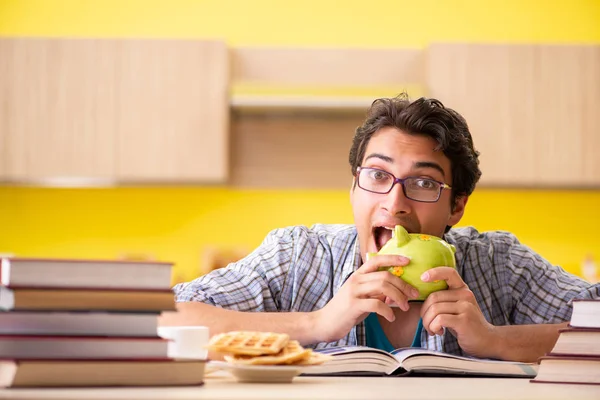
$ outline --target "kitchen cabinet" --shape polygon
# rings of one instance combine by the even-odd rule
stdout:
[[[4,159],[1,173],[4,181],[23,182],[115,182],[119,183],[176,182],[223,182],[227,179],[229,106],[228,101],[228,52],[224,43],[212,41],[172,40],[108,39],[1,38],[0,44],[0,126],[2,131]]]
[[[230,182],[235,187],[258,188],[308,188],[349,190],[352,183],[352,175],[348,160],[348,155],[355,130],[362,122],[370,105],[376,97],[393,96],[407,87],[419,90],[424,77],[424,52],[419,49],[269,48],[243,47],[232,49],[232,64],[231,177]]]
[[[485,187],[568,188],[600,188],[600,158],[596,155],[600,145],[600,46],[519,44],[457,44],[434,44],[423,50],[365,50],[269,49],[234,49],[232,57],[232,76],[234,88],[248,83],[290,90],[303,84],[313,88],[353,88],[358,93],[367,93],[371,87],[388,87],[387,96],[394,96],[405,83],[413,100],[421,95],[438,98],[447,106],[455,109],[466,118],[478,150],[483,174],[479,185]],[[231,181],[235,186],[270,187],[346,188],[351,177],[347,167],[347,154],[355,127],[360,124],[372,99],[313,96],[256,95],[233,95]],[[362,64],[351,60],[387,59],[391,63]],[[288,60],[294,60],[285,68]]]
[[[600,183],[600,159],[596,154],[600,146],[600,115],[597,111],[600,103],[600,46],[557,45],[434,44],[428,50],[427,86],[430,96],[438,98],[447,106],[460,112],[467,120],[477,149],[481,152],[482,185],[489,186],[561,187],[598,187]]]
[[[110,50],[107,42],[39,39],[0,39],[0,97],[4,105],[0,110],[0,123],[2,127],[5,149],[4,178],[13,181],[37,181],[49,178],[66,178],[113,179],[115,171],[114,89],[108,85],[115,81],[116,69],[109,56]]]
[[[122,41],[122,59],[118,73],[117,93],[118,123],[116,127],[117,137],[117,176],[120,181],[131,182],[157,181],[176,182],[224,183],[228,179],[229,81],[229,66],[228,51],[224,43],[216,42],[181,41]]]
[[[236,187],[255,188],[289,188],[350,189],[352,181],[352,172],[347,158],[356,127],[362,123],[365,113],[326,113],[313,111],[277,112],[251,112],[237,111],[232,114],[231,169],[231,184]]]

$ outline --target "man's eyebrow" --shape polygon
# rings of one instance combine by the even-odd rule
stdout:
[[[365,161],[369,160],[371,158],[377,158],[382,160],[388,163],[392,163],[394,162],[393,158],[390,157],[380,153],[372,153],[365,158]]]
[[[417,169],[424,168],[432,168],[438,170],[442,175],[445,179],[445,174],[443,168],[437,163],[429,161],[420,161],[413,164],[413,168]]]

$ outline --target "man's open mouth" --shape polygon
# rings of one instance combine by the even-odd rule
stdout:
[[[373,235],[375,242],[376,247],[378,252],[392,237],[393,229],[394,228],[381,226],[379,227],[374,227],[373,231]]]
[[[383,226],[377,226],[373,227],[372,233],[377,251],[378,253],[381,249],[393,236],[395,225],[385,225]],[[412,229],[410,229],[406,226],[402,225],[408,233],[414,233],[419,232]]]

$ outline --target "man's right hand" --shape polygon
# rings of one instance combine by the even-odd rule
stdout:
[[[315,312],[316,334],[320,342],[329,342],[341,339],[356,325],[366,318],[368,314],[374,312],[382,316],[391,322],[395,319],[394,312],[388,303],[395,304],[404,311],[408,311],[409,307],[408,300],[418,298],[419,294],[417,289],[396,276],[387,271],[378,271],[380,267],[397,266],[406,266],[411,261],[405,257],[394,255],[377,255],[366,262],[350,276],[337,293],[324,308]]]
[[[287,333],[303,345],[308,345],[339,340],[348,334],[353,327],[364,319],[370,312],[376,312],[390,321],[394,320],[394,314],[389,304],[395,303],[403,310],[408,310],[408,298],[418,298],[418,294],[410,293],[414,288],[399,278],[386,271],[377,271],[379,267],[394,266],[404,266],[410,263],[408,259],[400,256],[386,255],[378,255],[368,261],[350,276],[335,296],[321,310],[309,312],[244,312],[229,310],[198,302],[177,302],[177,312],[164,313],[159,320],[160,326],[177,325],[201,325],[209,327],[211,335],[234,330],[257,330]]]

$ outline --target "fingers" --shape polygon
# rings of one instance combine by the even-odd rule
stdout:
[[[433,304],[425,311],[421,310],[422,314],[423,327],[431,334],[435,334],[439,335],[443,334],[444,328],[457,330],[469,320],[480,313],[477,305],[470,302],[461,300],[461,301],[442,302]]]
[[[421,314],[425,327],[425,319],[432,320],[437,315],[442,313],[455,314],[459,313],[464,308],[464,304],[471,304],[478,308],[477,302],[475,296],[471,290],[466,285],[460,289],[444,290],[435,292],[430,294],[423,304],[421,310]]]
[[[421,280],[425,282],[432,282],[440,280],[444,280],[447,282],[449,289],[459,289],[466,286],[466,285],[458,273],[456,269],[449,267],[437,267],[429,270],[422,274]]]
[[[419,296],[419,291],[408,283],[396,276],[391,274],[387,271],[379,271],[377,272],[373,272],[368,274],[364,274],[357,277],[357,281],[363,284],[372,281],[381,282],[385,282],[390,284],[398,290],[402,295],[404,299],[417,299]]]
[[[440,312],[431,319],[428,325],[428,331],[438,335],[442,335],[445,329],[449,330],[454,336],[457,336],[457,332],[463,329],[473,333],[475,325],[473,323],[477,322],[475,307],[470,303],[464,302],[455,303],[455,306],[445,312]],[[425,321],[422,322],[425,329]],[[440,303],[444,305],[449,303]]]
[[[391,274],[387,271],[377,271],[381,268],[392,266],[405,266],[410,263],[410,259],[406,257],[395,255],[377,255],[368,259],[356,272],[351,278],[354,282],[355,288],[354,296],[360,298],[370,298],[380,303],[386,309],[392,310],[388,304],[396,304],[404,311],[408,311],[409,307],[408,302],[408,298],[418,298],[419,294],[418,290],[399,278]],[[388,319],[385,315],[380,314]]]
[[[462,316],[454,314],[441,314],[435,317],[429,326],[429,330],[434,334],[439,335],[443,335],[445,327],[451,331],[451,332],[455,332],[454,327],[460,325]]]
[[[423,307],[421,311],[422,315],[423,328],[427,330],[430,335],[442,335],[444,326],[441,320],[446,320],[445,316],[458,314],[458,309],[455,302],[442,302],[431,305],[426,311]]]
[[[362,299],[359,304],[360,304],[361,311],[365,313],[369,313],[374,312],[380,315],[390,322],[392,322],[396,319],[393,311],[391,307],[387,305],[383,302],[376,299]]]
[[[466,286],[460,289],[446,290],[438,291],[430,294],[427,298],[423,304],[422,309],[422,314],[424,314],[427,310],[430,307],[434,304],[444,302],[450,302],[467,301],[475,304],[477,303],[474,295],[470,289]]]
[[[408,302],[408,297],[392,283],[386,280],[371,280],[358,284],[356,288],[355,296],[359,298],[374,298],[386,304],[385,297],[389,298],[392,302],[397,304],[403,311],[408,311],[409,307]]]
[[[383,268],[391,266],[405,266],[410,263],[410,259],[404,256],[392,255],[377,255],[368,261],[355,272],[359,273],[356,278],[363,282],[367,280],[386,280],[390,282],[395,286],[408,298],[416,299],[420,296],[418,290],[403,280],[391,274],[387,271],[378,271],[379,268]]]
[[[405,281],[398,277],[392,274],[387,271],[380,271],[362,275],[359,279],[359,282],[365,282],[373,280],[378,281],[386,281],[391,283],[407,296],[407,297],[412,298],[417,298],[419,294],[418,290]]]
[[[364,274],[376,271],[380,268],[384,267],[395,266],[404,266],[409,265],[410,259],[402,256],[396,255],[378,255],[371,258],[360,267],[356,272]]]

